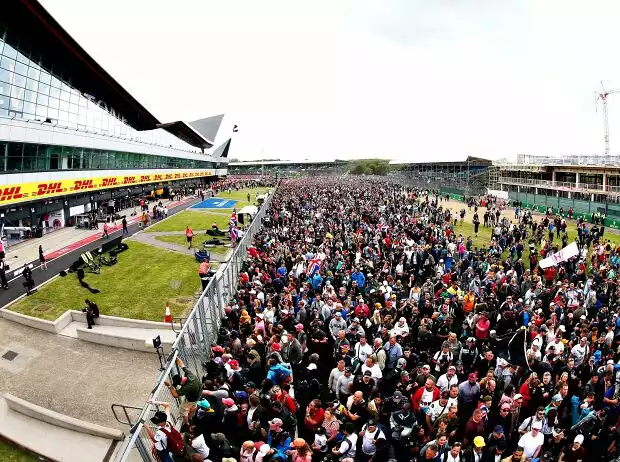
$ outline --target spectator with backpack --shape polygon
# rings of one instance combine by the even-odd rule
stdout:
[[[183,456],[185,452],[183,437],[174,427],[169,421],[169,403],[158,403],[164,407],[165,411],[157,411],[154,416],[149,420],[157,427],[155,433],[147,424],[145,427],[149,436],[154,444],[153,450],[156,454],[160,462],[174,462],[173,456]]]

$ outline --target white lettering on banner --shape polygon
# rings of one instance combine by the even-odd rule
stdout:
[[[576,242],[573,242],[564,248],[539,262],[539,266],[543,269],[558,265],[558,264],[568,260],[573,257],[579,255],[579,251]]]

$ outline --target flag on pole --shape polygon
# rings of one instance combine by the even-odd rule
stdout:
[[[315,272],[319,270],[321,265],[322,259],[320,258],[313,258],[308,260],[308,265],[306,273],[309,276],[313,275]]]
[[[377,231],[383,233],[383,232],[387,232],[389,228],[388,226],[384,224],[378,223],[377,226]]]
[[[239,231],[237,227],[235,226],[231,226],[230,232],[231,240],[235,244],[239,237]]]
[[[233,212],[230,219],[230,226],[232,227],[236,227],[237,225],[237,221],[236,212]]]

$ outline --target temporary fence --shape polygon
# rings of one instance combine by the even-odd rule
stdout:
[[[182,400],[172,396],[168,387],[163,384],[165,380],[171,381],[173,375],[180,373],[176,361],[179,357],[188,368],[200,377],[204,371],[203,365],[210,357],[211,347],[216,341],[226,303],[234,294],[246,255],[255,235],[259,232],[274,195],[277,187],[269,195],[236,245],[234,250],[227,262],[221,265],[217,272],[211,279],[190,313],[171,348],[164,370],[159,377],[146,405],[134,420],[128,419],[131,426],[128,437],[123,444],[117,454],[116,461],[121,462],[141,461],[146,462],[158,462],[153,453],[153,444],[145,427],[150,424],[150,419],[159,408],[158,402],[168,402],[171,422],[178,428],[181,426]]]

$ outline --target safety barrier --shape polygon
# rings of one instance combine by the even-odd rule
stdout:
[[[181,407],[182,401],[172,396],[169,389],[164,384],[165,380],[171,381],[171,377],[180,372],[176,363],[177,358],[182,359],[184,365],[200,377],[204,370],[202,364],[210,358],[210,346],[216,342],[226,303],[234,295],[241,270],[254,236],[259,232],[274,195],[276,187],[267,198],[237,244],[231,256],[226,263],[222,264],[211,279],[182,326],[172,347],[165,369],[159,377],[147,403],[129,432],[130,436],[125,441],[117,453],[116,460],[120,462],[131,461],[157,462],[153,455],[153,446],[145,426],[151,424],[150,419],[159,408],[158,404],[151,404],[150,401],[169,403],[171,421],[179,428],[181,423]]]

